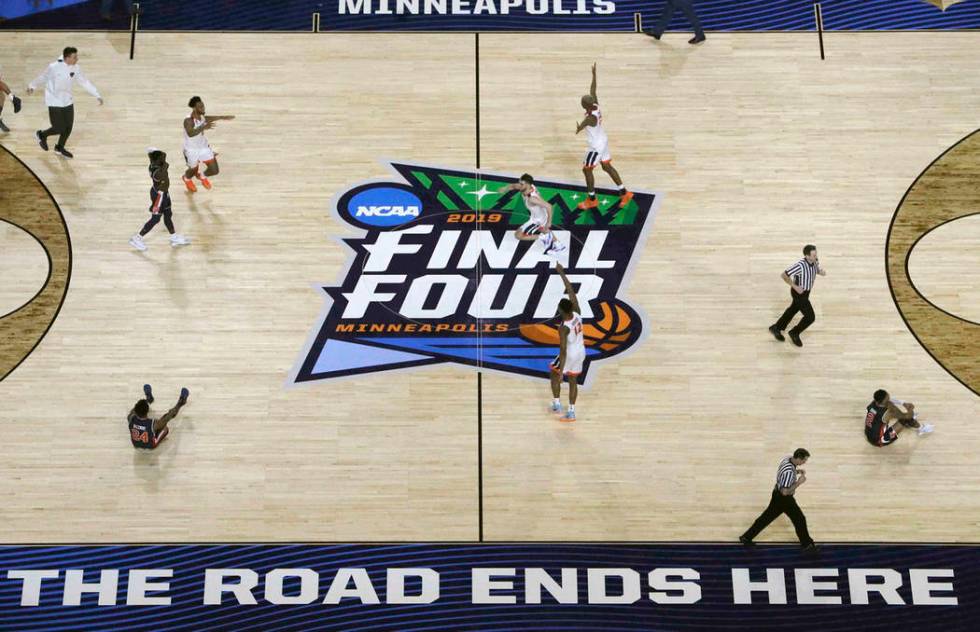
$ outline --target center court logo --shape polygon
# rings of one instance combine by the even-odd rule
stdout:
[[[511,233],[529,218],[520,193],[496,193],[517,177],[394,162],[390,166],[399,181],[366,181],[338,195],[330,205],[334,215],[365,234],[341,240],[352,251],[341,283],[322,287],[327,299],[320,321],[291,375],[291,384],[436,364],[450,363],[549,380],[549,362],[558,354],[557,305],[565,291],[540,243],[518,241]],[[570,246],[561,260],[580,297],[587,353],[579,382],[589,384],[593,365],[632,349],[646,334],[644,317],[624,299],[632,269],[661,198],[659,194],[637,190],[628,206],[618,209],[618,191],[598,190],[599,207],[582,213],[573,210],[586,194],[582,186],[538,180],[538,193],[554,207],[553,225],[558,239]]]

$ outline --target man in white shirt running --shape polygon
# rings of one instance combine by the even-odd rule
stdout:
[[[97,98],[99,105],[103,105],[104,101],[96,88],[85,76],[78,65],[78,53],[75,47],[66,47],[61,58],[49,64],[45,71],[28,85],[28,95],[32,93],[43,84],[45,89],[45,101],[48,108],[51,127],[46,130],[38,130],[35,135],[39,145],[43,150],[48,151],[47,138],[52,135],[60,135],[55,151],[66,158],[73,158],[73,154],[67,150],[66,144],[73,127],[74,112],[72,90],[74,82],[79,83],[88,93]]]

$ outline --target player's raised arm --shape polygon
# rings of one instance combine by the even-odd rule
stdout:
[[[204,117],[206,122],[218,121],[223,120],[234,120],[236,116],[232,115],[217,115],[211,116],[207,115]]]
[[[595,62],[592,67],[592,78],[590,90],[590,94],[597,102],[597,67]]]
[[[577,296],[570,282],[565,274],[563,266],[560,263],[556,263],[556,269],[564,284],[566,292],[572,304],[572,308],[575,313],[581,314],[581,310],[577,300]]]

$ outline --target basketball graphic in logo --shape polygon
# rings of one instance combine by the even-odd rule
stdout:
[[[640,320],[630,315],[630,310],[625,304],[609,301],[602,301],[595,306],[596,319],[583,324],[583,336],[586,347],[598,352],[592,359],[614,355],[627,347],[640,336]],[[527,340],[544,345],[559,346],[559,336],[557,324],[536,323],[520,326],[520,334]]]

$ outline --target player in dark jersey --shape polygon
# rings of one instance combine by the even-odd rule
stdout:
[[[129,240],[130,245],[140,251],[145,251],[147,247],[142,239],[162,218],[169,233],[171,246],[175,247],[190,244],[189,240],[180,234],[176,233],[172,219],[172,209],[169,188],[170,183],[168,172],[169,165],[166,161],[166,153],[155,148],[149,148],[147,153],[150,161],[148,168],[152,183],[150,194],[151,204],[149,210],[151,217],[144,225],[140,231]]]
[[[913,403],[893,399],[884,389],[879,389],[874,393],[872,402],[866,407],[865,428],[865,434],[868,441],[873,445],[880,447],[891,444],[898,438],[898,434],[906,428],[916,428],[919,436],[930,433],[934,430],[934,426],[930,424],[920,424],[917,420],[918,415],[915,411]],[[896,420],[894,424],[888,426],[888,420]],[[905,408],[904,412],[901,407]]]
[[[162,417],[155,419],[149,418],[149,405],[154,401],[151,386],[147,384],[143,387],[146,397],[138,401],[128,415],[128,423],[132,445],[136,448],[147,449],[155,449],[169,432],[167,425],[178,413],[181,408],[185,405],[189,396],[188,388],[182,388],[176,405],[169,410]]]

